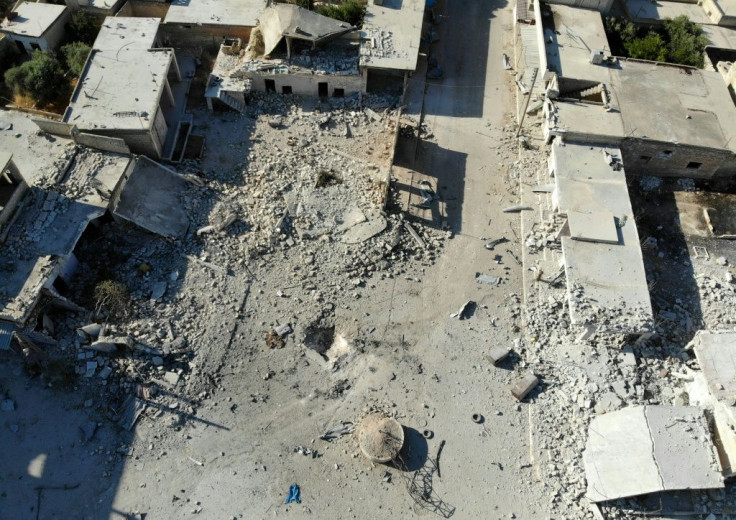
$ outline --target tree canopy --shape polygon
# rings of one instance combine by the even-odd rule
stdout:
[[[88,45],[82,42],[73,42],[62,47],[61,50],[68,68],[74,76],[79,77],[81,74],[88,55],[91,49]]]
[[[703,33],[701,26],[691,21],[686,16],[682,15],[672,19],[665,19],[661,28],[653,29],[646,27],[639,27],[631,22],[612,17],[606,18],[605,27],[613,53],[633,58],[674,63],[702,68],[705,47],[708,43],[708,39]]]
[[[67,83],[60,63],[53,54],[48,52],[36,51],[30,60],[6,71],[4,77],[6,84],[18,93],[30,96],[37,104],[44,105],[54,101],[59,94],[61,86]]]

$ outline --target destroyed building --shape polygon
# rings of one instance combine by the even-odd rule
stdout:
[[[697,178],[729,177],[736,173],[736,108],[721,75],[717,72],[676,65],[610,56],[599,13],[553,4],[550,8],[552,16],[545,17],[543,37],[545,52],[540,73],[546,88],[546,99],[543,105],[545,138],[549,141],[556,137],[563,140],[615,146],[621,149],[624,165],[629,173]]]
[[[273,4],[261,14],[257,28],[253,31],[248,46],[243,49],[241,40],[229,40],[222,45],[209,81],[206,95],[210,108],[215,98],[237,110],[242,110],[245,101],[244,96],[251,90],[289,94],[331,96],[339,97],[365,91],[365,79],[358,69],[358,42],[353,39],[342,38],[357,29],[348,24],[293,5],[285,4]]]
[[[70,19],[69,10],[63,5],[59,5],[36,2],[27,2],[22,2],[0,22],[0,33],[5,34],[7,38],[14,42],[20,52],[24,54],[30,54],[37,50],[45,51],[57,49],[65,34],[65,25]]]
[[[159,47],[160,41],[158,36],[159,20],[154,18],[108,17],[104,22],[91,51],[62,121],[88,135],[95,136],[87,144],[101,148],[124,152],[126,148],[135,153],[144,154],[157,159],[162,158],[171,159],[179,144],[185,141],[191,128],[191,117],[185,114],[186,98],[194,66],[190,59],[179,61],[173,49]]]

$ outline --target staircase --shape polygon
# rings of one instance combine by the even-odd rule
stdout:
[[[581,100],[593,95],[597,94],[601,94],[603,91],[603,84],[599,84],[577,91],[566,92],[564,95],[560,93],[560,97],[572,99],[577,99]]]
[[[244,102],[240,101],[227,93],[227,92],[220,90],[218,94],[218,99],[227,105],[234,110],[240,113],[244,112],[246,105]]]

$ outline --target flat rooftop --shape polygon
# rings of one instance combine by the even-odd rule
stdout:
[[[147,50],[125,47],[116,51],[110,50],[92,50],[85,69],[64,116],[64,121],[76,125],[81,130],[96,129],[137,130],[150,128],[153,123],[174,53],[173,49],[157,49]]]
[[[163,23],[167,24],[218,25],[255,27],[260,15],[266,7],[266,0],[173,0]]]
[[[713,25],[706,25],[702,27],[704,34],[709,40],[711,46],[726,49],[736,49],[736,29],[729,27]]]
[[[146,50],[154,47],[160,23],[159,18],[119,17],[107,17],[104,21],[92,48],[99,50],[110,50],[131,49]]]
[[[736,16],[736,0],[713,0],[723,12],[725,16],[732,16],[730,17]]]
[[[600,12],[554,4],[549,4],[555,29],[545,26],[544,33],[548,67],[553,68],[561,77],[568,78],[604,81],[608,74],[602,67],[590,68],[591,51],[602,50],[609,56],[610,50]],[[548,43],[551,38],[553,43]]]
[[[557,109],[556,129],[573,133],[605,136],[615,143],[626,137],[639,138],[695,146],[736,151],[736,107],[733,103],[720,73],[673,65],[624,59],[619,61],[618,66],[590,65],[608,71],[609,79],[605,82],[611,98],[611,111],[605,111],[604,106],[560,101],[553,102]],[[599,69],[594,75],[600,75]]]
[[[696,3],[689,3],[674,1],[667,1],[657,0],[655,3],[650,0],[624,0],[625,7],[629,14],[632,21],[645,22],[660,22],[667,18],[674,18],[684,15],[694,22],[703,25],[714,24],[706,14],[703,8]]]
[[[556,199],[559,212],[567,214],[572,236],[561,237],[571,320],[576,325],[593,324],[600,332],[637,333],[649,330],[652,323],[652,311],[638,233],[634,219],[623,168],[615,169],[604,159],[606,153],[620,161],[621,155],[619,149],[555,141],[551,150],[550,165],[554,170]],[[583,233],[573,226],[572,214],[595,216],[596,230],[583,229]],[[603,242],[594,237],[599,229],[613,234],[613,243],[609,237]]]
[[[409,71],[415,71],[417,64],[425,6],[425,0],[384,0],[383,5],[380,6],[371,1],[368,2],[365,18],[361,32],[361,52],[360,65],[365,67]]]
[[[0,30],[5,32],[34,38],[41,37],[57,20],[67,9],[65,5],[60,5],[41,3],[36,3],[22,2],[15,11],[19,14],[16,18],[11,21],[4,19],[0,25]]]
[[[44,178],[56,176],[61,168],[65,166],[73,155],[76,147],[75,143],[70,139],[54,136],[53,141],[44,135],[39,135],[39,128],[28,115],[15,111],[0,110],[0,150],[11,152],[14,163],[23,177],[29,185],[35,185]]]

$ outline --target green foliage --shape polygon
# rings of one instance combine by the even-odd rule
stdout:
[[[67,27],[71,40],[85,43],[89,45],[93,44],[99,31],[100,25],[93,15],[84,10],[80,9],[72,14],[71,19]]]
[[[664,20],[664,28],[668,38],[667,49],[667,58],[670,62],[699,67],[703,67],[703,56],[705,47],[709,43],[707,38],[703,33],[701,26],[691,21],[686,16],[682,15],[672,19]]]
[[[61,50],[67,66],[74,76],[79,77],[81,74],[88,55],[91,49],[88,45],[82,42],[73,42],[62,47]]]
[[[640,59],[655,61],[666,61],[667,57],[667,49],[664,41],[658,33],[652,31],[642,38],[635,38],[623,43],[629,57]]]
[[[61,86],[67,84],[60,62],[49,52],[35,51],[31,60],[6,71],[4,77],[6,84],[18,93],[29,96],[37,103],[43,105],[50,103],[58,96]]]
[[[666,19],[660,29],[656,30],[644,27],[638,27],[629,21],[611,17],[605,18],[604,25],[613,53],[633,58],[667,62],[698,67],[702,67],[704,51],[708,41],[699,25],[689,20],[686,16],[682,15],[674,19]]]
[[[302,8],[310,10],[314,10],[314,0],[295,0],[295,5]]]
[[[348,0],[339,4],[330,4],[321,6],[316,10],[320,14],[338,20],[346,22],[357,27],[362,27],[364,17],[366,8],[364,4],[354,0]]]

